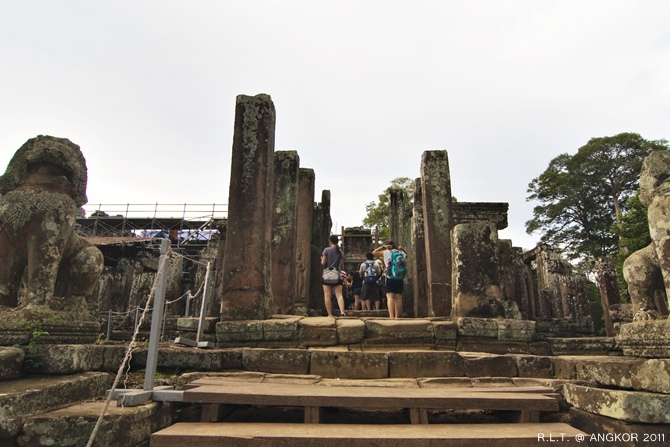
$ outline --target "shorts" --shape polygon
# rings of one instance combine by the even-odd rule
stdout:
[[[361,298],[364,300],[377,301],[379,300],[378,286],[376,282],[370,283],[364,283],[363,285]]]
[[[362,294],[361,293],[362,289],[360,288],[357,288],[353,289],[353,295],[357,296]]]
[[[402,294],[403,290],[403,280],[397,280],[389,278],[386,278],[386,289],[387,293],[400,294]]]

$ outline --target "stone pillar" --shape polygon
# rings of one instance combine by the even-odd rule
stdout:
[[[530,313],[530,305],[528,291],[526,286],[528,282],[526,266],[524,263],[522,249],[518,247],[513,247],[511,240],[499,240],[499,274],[501,287],[503,296],[507,299],[515,301],[524,319],[529,319]]]
[[[328,246],[328,241],[332,225],[332,221],[330,211],[331,196],[329,190],[323,190],[322,195],[321,202],[315,206],[314,214],[312,240],[312,278],[310,288],[312,292],[309,300],[310,306],[310,310],[317,315],[322,315],[325,311],[323,292],[321,281],[322,268],[321,263],[321,254],[324,248]]]
[[[310,279],[312,268],[311,262],[312,258],[311,248],[312,240],[312,231],[314,216],[315,174],[313,169],[299,168],[298,191],[298,203],[296,227],[296,259],[295,298],[293,312],[294,314],[307,315],[309,306],[310,286]]]
[[[619,303],[619,294],[617,281],[617,277],[613,262],[611,258],[606,257],[598,260],[596,264],[596,270],[597,280],[603,311],[603,318],[605,323],[606,335],[612,337],[616,335],[612,318],[610,311],[610,306]]]
[[[275,108],[270,96],[262,94],[254,97],[239,95],[236,100],[236,106],[228,210],[227,238],[223,266],[224,273],[221,318],[227,320],[266,319],[272,306],[271,273],[271,257],[275,124]]]
[[[421,169],[425,245],[426,249],[426,267],[429,316],[450,316],[452,303],[452,289],[451,280],[452,268],[450,231],[452,227],[450,174],[447,151],[425,151],[422,156]]]
[[[412,234],[411,255],[413,260],[412,264],[413,286],[414,311],[415,317],[424,317],[428,316],[427,288],[426,265],[426,248],[424,234],[422,195],[421,180],[419,177],[415,182],[414,198],[412,220]]]
[[[453,228],[452,251],[454,300],[451,314],[452,318],[469,316],[486,317],[504,317],[504,311],[498,273],[499,264],[497,231],[494,225],[490,223],[481,222],[477,223],[458,224]],[[493,304],[500,308],[494,310],[493,314],[489,314]],[[491,303],[485,303],[488,298]]]
[[[272,291],[274,312],[281,314],[291,314],[293,308],[295,288],[296,254],[296,230],[298,195],[299,157],[297,151],[276,151],[274,157],[274,205],[272,247]]]

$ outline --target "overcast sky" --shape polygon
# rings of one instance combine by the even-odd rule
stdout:
[[[334,227],[361,225],[367,203],[374,201],[394,177],[419,177],[421,154],[426,150],[448,150],[453,194],[459,201],[509,202],[509,227],[499,235],[524,248],[532,248],[539,237],[525,235],[524,223],[532,217],[533,204],[526,202],[528,183],[544,171],[552,158],[564,152],[574,153],[591,138],[635,131],[647,139],[670,138],[670,2],[666,0],[492,1],[376,1],[237,1],[61,1],[0,0],[0,168],[26,140],[40,134],[67,138],[80,145],[88,163],[88,203],[227,203],[236,95],[270,94],[277,110],[276,150],[298,150],[302,167],[315,169],[318,202],[323,189],[331,190]]]

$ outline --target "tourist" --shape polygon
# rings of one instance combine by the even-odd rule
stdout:
[[[382,306],[382,302],[384,302],[386,294],[386,290],[385,281],[386,280],[385,273],[385,267],[382,260],[376,257],[375,261],[379,267],[382,273],[378,281],[378,294],[377,298],[374,303],[374,310],[379,311]]]
[[[381,276],[381,271],[378,264],[374,260],[373,254],[370,252],[366,252],[366,260],[360,265],[359,272],[359,276],[362,277],[362,293],[363,305],[365,310],[371,310],[372,300],[378,301],[379,297],[378,281]]]
[[[384,245],[377,248],[372,255],[383,255],[385,266],[386,264],[386,282],[385,280],[388,312],[391,319],[402,318],[402,303],[403,281],[406,270],[406,262],[405,258],[406,254],[403,248],[396,246],[394,241],[389,241]]]
[[[349,274],[351,278],[350,280],[352,284],[352,292],[354,300],[353,306],[353,310],[364,310],[364,304],[361,300],[361,295],[362,289],[363,279],[358,271],[353,271]]]
[[[324,270],[328,268],[334,268],[339,271],[343,271],[344,259],[344,255],[339,245],[339,239],[337,235],[331,235],[329,239],[329,246],[323,250],[321,258],[321,264]],[[338,284],[329,284],[323,283],[324,299],[328,317],[333,317],[332,306],[332,295],[335,293],[341,316],[346,316],[344,301],[342,291],[343,279],[340,274]]]

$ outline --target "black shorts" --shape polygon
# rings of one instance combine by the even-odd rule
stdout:
[[[362,290],[362,299],[365,300],[378,301],[379,297],[378,286],[376,282],[370,283],[364,283]]]
[[[402,294],[403,290],[403,280],[397,280],[389,278],[386,278],[386,293]]]

